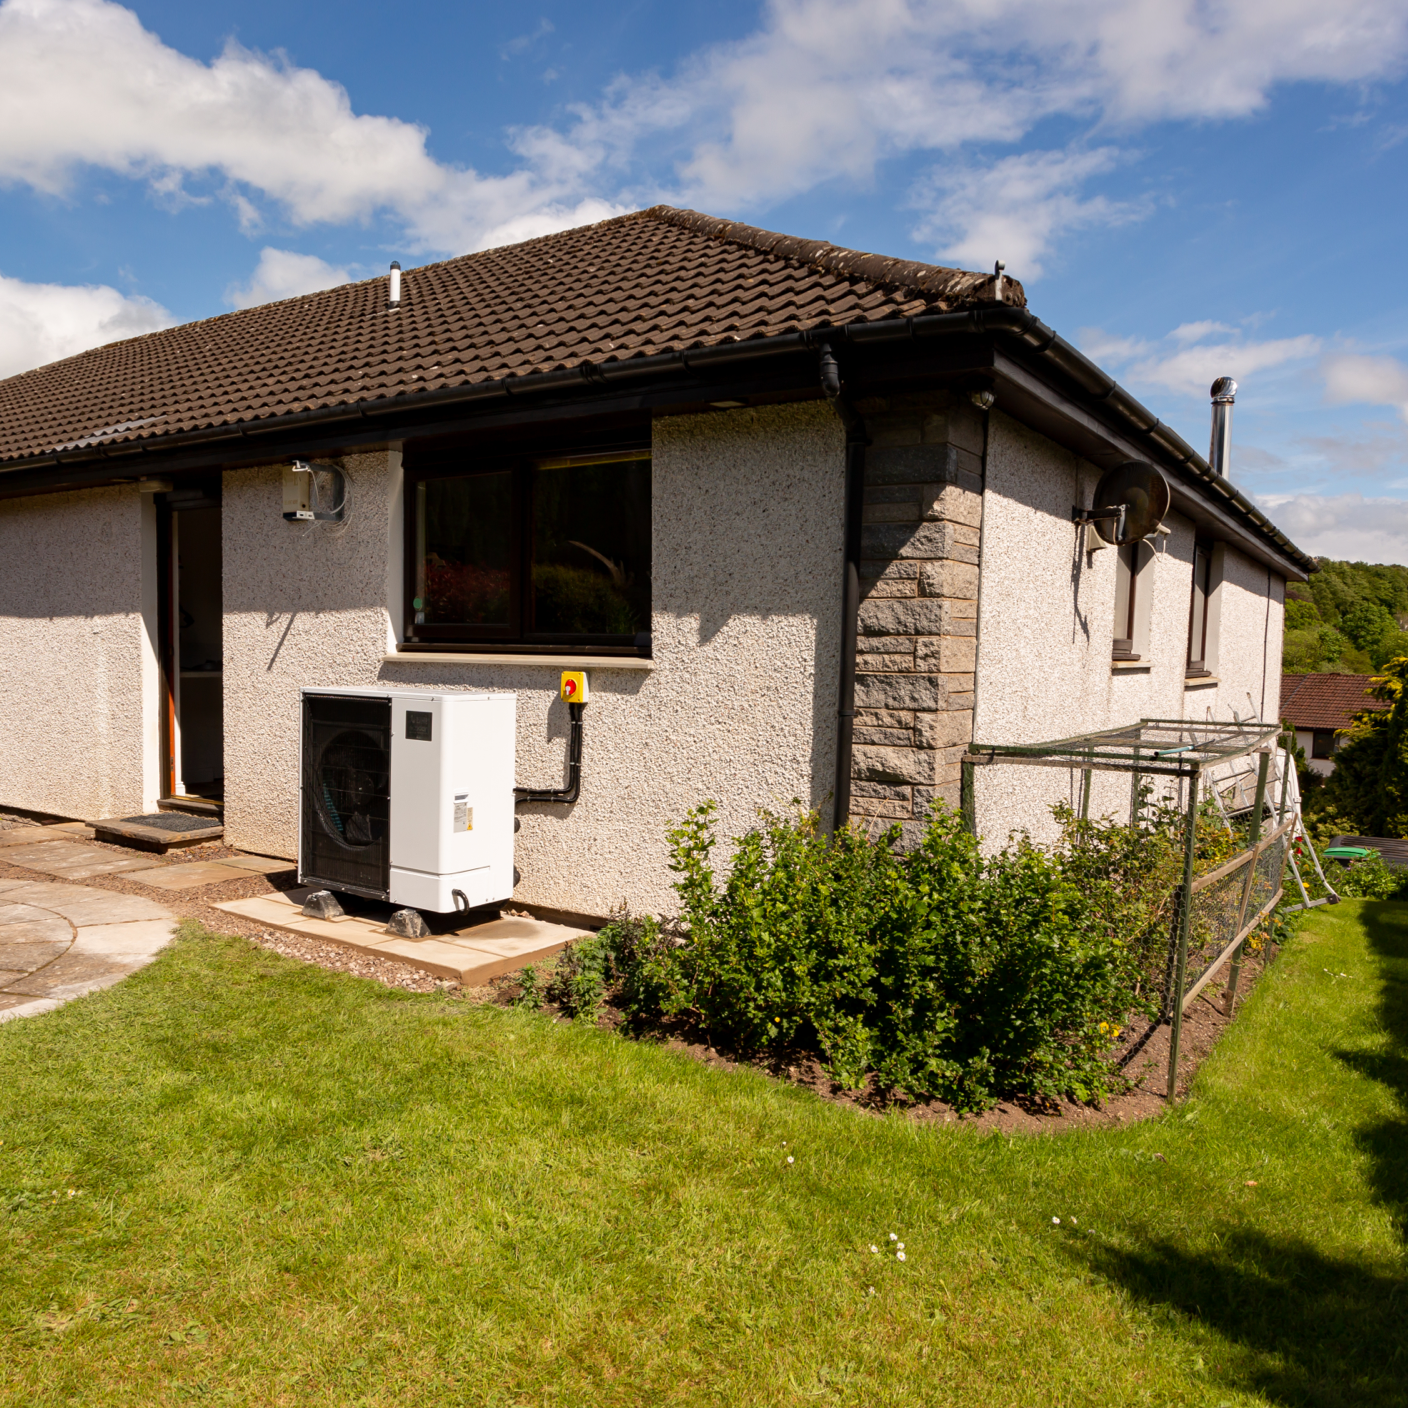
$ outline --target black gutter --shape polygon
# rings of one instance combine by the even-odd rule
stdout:
[[[850,814],[855,704],[855,688],[864,489],[865,451],[871,441],[864,422],[842,390],[840,369],[828,342],[819,348],[819,370],[822,389],[846,430],[844,497],[843,569],[838,716],[833,803],[833,830],[839,830],[848,823]]]
[[[71,454],[61,451],[26,458],[0,470],[0,493],[9,474],[36,469],[106,462],[140,476],[139,464],[157,462],[163,453],[188,446],[234,442],[258,454],[259,439],[284,431],[343,424],[363,429],[394,416],[447,406],[510,400],[558,392],[589,391],[671,375],[691,375],[738,363],[813,352],[821,345],[846,341],[858,347],[957,334],[1009,337],[1101,412],[1195,477],[1212,496],[1228,501],[1292,562],[1310,573],[1315,564],[1232,484],[1214,473],[1204,458],[1082,353],[1025,309],[996,304],[965,312],[922,315],[795,332],[743,342],[598,363],[451,388],[382,398],[362,403],[295,412],[236,427],[215,427]]]

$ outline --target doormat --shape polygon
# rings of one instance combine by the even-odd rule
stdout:
[[[185,832],[211,829],[215,824],[210,817],[170,812],[160,812],[155,814],[149,814],[120,818],[119,821],[126,824],[139,825],[159,830],[175,832]]]

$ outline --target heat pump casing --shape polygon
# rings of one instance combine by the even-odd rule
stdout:
[[[501,902],[511,897],[514,886],[513,861],[516,699],[512,693],[477,694],[421,690],[303,689],[299,882],[379,898],[400,906],[443,913]]]

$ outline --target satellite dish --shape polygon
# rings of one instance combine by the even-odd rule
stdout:
[[[1146,462],[1128,461],[1103,475],[1097,486],[1092,507],[1085,516],[1105,542],[1118,547],[1139,542],[1157,529],[1171,505],[1171,493],[1166,479],[1156,467]]]

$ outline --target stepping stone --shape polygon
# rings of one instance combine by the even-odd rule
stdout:
[[[132,872],[131,879],[163,890],[185,890],[220,883],[229,879],[248,878],[250,871],[218,862],[194,862],[186,864],[174,864],[158,869]]]
[[[150,958],[82,954],[71,952],[60,957],[40,970],[7,985],[6,993],[40,997],[70,999],[114,984],[146,963]]]
[[[254,855],[241,855],[233,857],[223,857],[216,863],[223,866],[232,866],[248,872],[268,874],[290,871],[297,869],[297,861]]]
[[[0,830],[0,848],[31,844],[58,839],[73,839],[73,837],[62,833],[56,836],[57,828],[34,825]]]
[[[150,856],[139,859],[109,852],[80,842],[65,840],[50,840],[38,844],[6,848],[2,853],[5,863],[37,871],[64,879],[81,879],[133,870],[150,869],[154,863]]]

